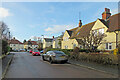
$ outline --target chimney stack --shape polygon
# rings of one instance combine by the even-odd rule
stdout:
[[[54,40],[54,35],[53,38]]]
[[[80,19],[79,21],[79,27],[83,26],[82,25],[82,21]]]
[[[12,38],[15,40],[15,37]]]
[[[106,20],[111,16],[110,9],[106,8],[105,9],[105,10],[102,14],[102,19],[105,20]]]

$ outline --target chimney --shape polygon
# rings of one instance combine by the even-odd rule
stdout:
[[[12,38],[15,39],[15,37]]]
[[[82,25],[82,23],[80,19],[79,21],[79,27],[83,26]]]
[[[54,40],[54,35],[53,38]]]
[[[110,9],[106,8],[105,9],[105,10],[102,14],[102,19],[105,20],[106,20],[111,16]]]
[[[31,39],[27,40],[30,41],[31,41]]]

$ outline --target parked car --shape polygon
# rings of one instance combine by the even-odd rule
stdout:
[[[43,53],[44,51],[45,50],[41,50],[40,53]]]
[[[29,53],[32,53],[32,50],[29,50]]]
[[[42,59],[45,61],[46,60],[50,62],[50,63],[57,62],[64,62],[64,63],[68,61],[68,57],[64,52],[60,51],[48,51],[48,52],[42,55]]]
[[[40,52],[37,50],[33,50],[32,53],[33,57],[35,55],[39,55],[40,57]]]
[[[27,51],[28,52],[30,52],[29,48]]]

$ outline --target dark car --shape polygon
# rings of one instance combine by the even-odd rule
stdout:
[[[50,63],[57,62],[64,62],[64,63],[68,61],[68,57],[64,52],[60,51],[48,51],[48,52],[42,55],[42,59],[45,60],[49,61]]]

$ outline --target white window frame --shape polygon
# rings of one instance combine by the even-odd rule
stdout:
[[[106,46],[106,50],[112,50],[112,43],[106,43],[105,48]],[[111,48],[110,49],[110,47],[111,47]]]
[[[65,46],[65,49],[68,49],[68,46]]]
[[[104,33],[104,28],[100,28],[102,29],[99,29],[99,33],[105,34]]]

